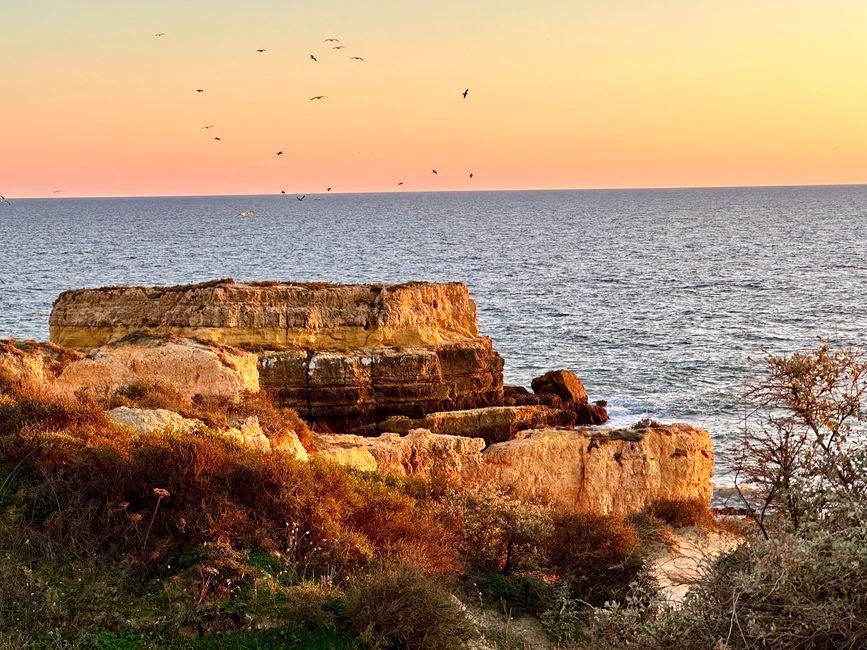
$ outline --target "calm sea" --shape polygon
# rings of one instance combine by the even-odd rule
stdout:
[[[506,381],[525,385],[543,370],[564,367],[578,372],[594,399],[607,399],[616,425],[646,416],[690,422],[709,427],[721,451],[737,435],[742,381],[754,371],[747,358],[759,356],[761,347],[779,353],[812,345],[817,335],[867,348],[867,186],[726,189],[373,194],[308,196],[302,203],[289,196],[20,200],[0,209],[0,336],[48,338],[47,317],[56,294],[68,288],[117,284],[178,284],[221,277],[352,282],[423,280],[467,282],[477,302],[481,332],[491,335],[506,361]],[[248,219],[235,216],[247,208],[255,212]]]

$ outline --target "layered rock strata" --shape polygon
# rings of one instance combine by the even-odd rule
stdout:
[[[418,417],[434,411],[500,405],[503,401],[502,360],[487,337],[478,336],[475,305],[463,284],[337,285],[322,283],[263,283],[241,284],[228,280],[183,287],[120,287],[66,291],[56,300],[50,320],[52,342],[83,350],[115,342],[130,335],[183,336],[255,350],[259,355],[259,380],[280,405],[295,408],[305,418],[323,421],[338,429],[366,424],[394,414]]]
[[[550,427],[572,427],[575,423],[575,414],[571,410],[534,405],[533,406],[511,407],[501,406],[463,410],[435,412],[416,419],[399,416],[392,416],[375,425],[362,428],[358,432],[364,435],[390,433],[405,434],[414,429],[425,429],[437,434],[481,438],[488,444],[507,441],[521,430]]]
[[[358,348],[389,347],[407,348],[477,337],[476,310],[465,285],[458,283],[435,284],[422,282],[391,285],[349,285],[322,283],[284,283],[274,282],[240,283],[228,279],[177,287],[115,287],[73,290],[61,293],[54,304],[49,321],[52,342],[68,348],[81,349],[99,347],[133,333],[194,338],[245,348],[324,350],[349,350]]]

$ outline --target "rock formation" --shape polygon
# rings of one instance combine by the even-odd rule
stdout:
[[[67,364],[52,385],[53,390],[59,393],[72,394],[82,389],[96,396],[109,396],[119,388],[143,381],[165,382],[173,385],[183,397],[190,399],[197,395],[209,395],[236,401],[248,393],[260,390],[256,355],[238,349],[211,343],[168,337],[134,337],[123,339],[93,351],[83,358]]]
[[[513,440],[492,445],[485,449],[482,462],[464,475],[464,481],[499,486],[518,498],[532,502],[551,503],[569,510],[591,511],[607,514],[627,514],[641,510],[644,506],[657,499],[697,498],[709,501],[711,496],[714,456],[710,436],[705,430],[686,424],[661,425],[655,422],[645,422],[626,429],[610,430],[533,430],[520,432]]]
[[[182,287],[121,287],[67,291],[56,300],[49,323],[53,342],[81,350],[106,345],[130,335],[180,336],[238,346],[258,352],[261,383],[281,405],[296,409],[305,418],[323,421],[336,428],[371,423],[396,414],[418,417],[434,411],[502,405],[502,360],[487,337],[478,336],[475,305],[463,284],[340,285],[321,283],[286,284],[270,283],[240,284],[227,280]]]
[[[566,511],[627,515],[641,510],[657,499],[696,498],[709,501],[712,492],[713,452],[709,434],[705,430],[685,424],[663,425],[651,421],[625,429],[591,430],[540,429],[520,432],[513,440],[486,446],[482,439],[433,433],[425,429],[413,429],[404,436],[394,433],[385,433],[378,437],[317,434],[315,456],[366,471],[375,470],[442,479],[454,486],[479,486],[497,489],[527,502],[553,505]]]
[[[43,385],[55,379],[68,364],[81,358],[81,354],[47,342],[24,341],[0,339],[0,381],[5,381],[17,383],[24,382],[33,382],[39,385]]]
[[[498,406],[475,409],[435,412],[417,419],[400,416],[393,416],[375,425],[362,428],[359,433],[394,433],[405,434],[414,429],[426,429],[434,433],[447,435],[483,438],[487,444],[509,440],[518,432],[523,430],[548,427],[572,427],[575,423],[575,413],[569,410],[544,406],[528,406],[514,407]]]

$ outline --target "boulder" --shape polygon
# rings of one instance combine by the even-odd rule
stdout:
[[[364,471],[375,471],[378,466],[376,459],[371,453],[364,442],[365,438],[359,436],[343,434],[313,434],[315,448],[312,457],[330,461],[345,466]]]
[[[626,429],[606,430],[571,430],[549,429],[521,431],[513,440],[488,446],[482,454],[482,462],[468,467],[463,474],[463,484],[482,484],[494,486],[528,502],[550,504],[568,511],[590,511],[605,514],[627,515],[639,511],[656,499],[697,498],[710,502],[714,456],[708,431],[686,424],[663,425],[649,421]]]
[[[568,370],[554,370],[532,380],[531,387],[535,394],[553,394],[558,396],[565,402],[574,402],[580,404],[586,404],[588,400],[587,392],[578,376]]]
[[[85,357],[66,365],[58,378],[53,382],[52,388],[60,394],[72,394],[81,390],[100,396],[109,396],[121,387],[141,381],[156,381],[174,385],[183,397],[190,399],[197,395],[206,395],[236,401],[248,393],[260,390],[256,355],[235,348],[192,340],[167,337],[131,337],[92,351]]]
[[[131,429],[136,436],[157,432],[166,432],[189,433],[204,425],[201,420],[184,417],[177,413],[166,409],[139,409],[122,406],[108,411],[109,417],[115,422]]]

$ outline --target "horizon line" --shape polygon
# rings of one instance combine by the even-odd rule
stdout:
[[[200,198],[234,198],[278,196],[293,197],[300,194],[307,196],[389,194],[481,193],[508,192],[596,192],[619,191],[645,191],[750,189],[772,189],[854,187],[867,186],[867,182],[855,183],[760,184],[750,185],[696,185],[674,186],[625,186],[545,188],[516,188],[502,189],[498,188],[478,189],[378,190],[340,192],[305,192],[234,194],[152,194],[130,195],[80,195],[64,196],[50,195],[17,197],[10,195],[4,195],[7,199],[16,201],[39,200],[94,199]]]

